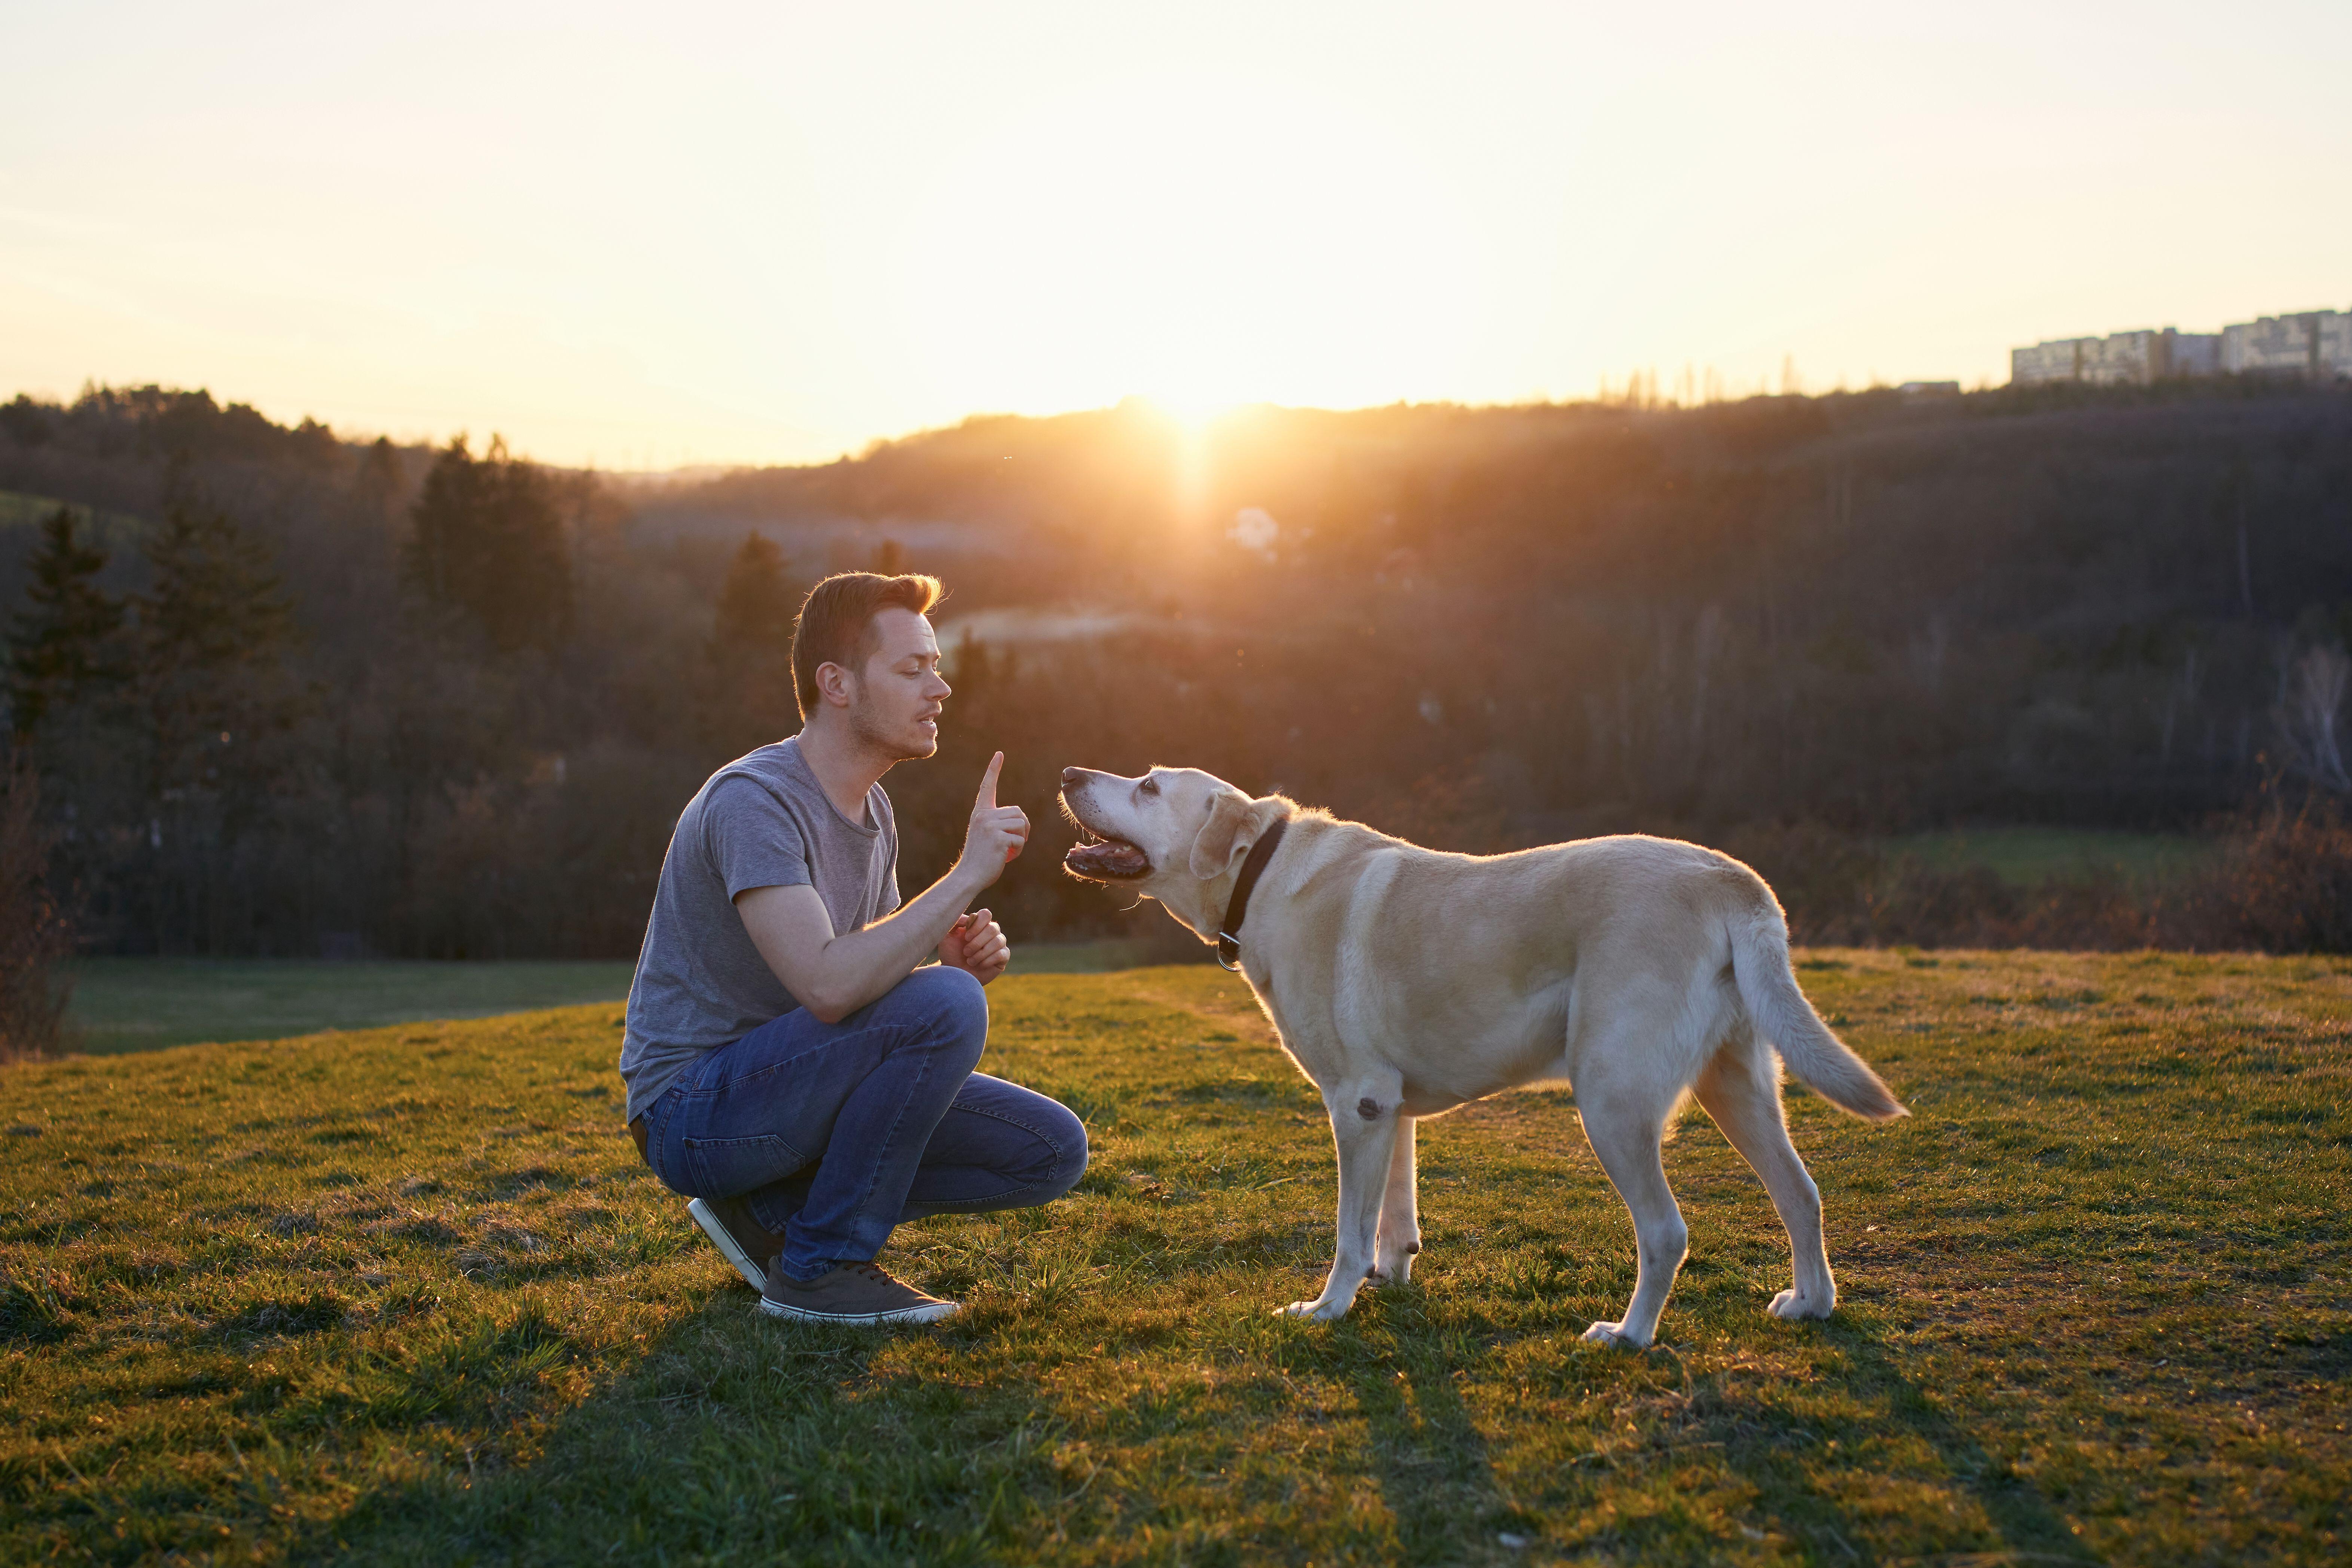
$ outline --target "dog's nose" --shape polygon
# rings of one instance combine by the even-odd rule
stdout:
[[[1066,787],[1082,783],[1085,777],[1085,770],[1075,766],[1068,766],[1062,771],[1061,781]]]

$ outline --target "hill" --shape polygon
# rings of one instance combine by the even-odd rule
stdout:
[[[344,443],[314,423],[285,427],[201,393],[97,390],[64,407],[19,398],[0,416],[0,489],[153,522],[179,498],[202,497],[268,550],[301,629],[283,672],[307,694],[267,769],[130,790],[43,762],[51,820],[73,804],[87,937],[110,952],[620,957],[634,952],[668,825],[713,766],[795,725],[780,643],[798,593],[823,571],[882,563],[945,574],[955,697],[940,760],[893,774],[910,884],[944,867],[981,762],[1002,746],[1011,795],[1045,819],[1060,767],[1194,763],[1444,847],[1485,850],[1631,827],[1713,837],[1801,826],[1866,837],[1988,826],[2193,831],[2264,785],[2341,790],[2345,645],[2352,619],[2352,389],[2224,379],[2147,389],[2026,389],[1917,400],[1889,390],[1670,409],[1609,405],[1248,411],[1191,426],[1140,405],[1049,419],[979,418],[826,465],[656,484],[543,469],[506,454]],[[534,540],[434,576],[415,569],[428,475],[446,467],[539,476],[506,489]],[[1002,894],[1025,937],[1109,931],[1103,904],[1056,878],[1050,852],[1024,858]],[[136,595],[147,580],[136,526],[117,529],[104,584]],[[28,528],[0,530],[0,589],[21,588]],[[435,539],[503,539],[497,514]],[[151,742],[134,725],[100,750],[118,760]]]

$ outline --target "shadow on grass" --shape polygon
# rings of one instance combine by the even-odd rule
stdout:
[[[1837,1343],[1857,1364],[1857,1374],[1851,1379],[1864,1392],[1882,1394],[1891,1422],[1928,1444],[1939,1457],[1948,1474],[1979,1501],[2002,1542],[2002,1550],[1978,1560],[1988,1564],[2000,1562],[2099,1563],[2104,1561],[2082,1544],[2070,1525],[2033,1485],[1942,1409],[1904,1370],[1876,1324],[1848,1316],[1837,1324]]]
[[[1814,1374],[1853,1400],[1862,1413],[1841,1419],[1817,1412],[1802,1415],[1776,1401],[1746,1402],[1712,1378],[1684,1379],[1685,1407],[1694,1426],[1710,1428],[1726,1467],[1752,1490],[1754,1515],[1811,1547],[1809,1560],[1828,1563],[1874,1562],[1883,1554],[1979,1568],[2011,1563],[2100,1563],[2047,1498],[1937,1404],[1905,1370],[1874,1325],[1846,1319],[1816,1328],[1846,1365]],[[1972,1527],[1972,1541],[1918,1539],[1874,1550],[1872,1537],[1885,1532],[1849,1503],[1851,1479],[1900,1485],[1912,1477],[1929,1484],[1952,1483],[1978,1503],[1999,1545],[1988,1545]],[[1661,1516],[1649,1529],[1621,1531],[1620,1542],[1637,1547],[1690,1548],[1687,1539],[1669,1542],[1671,1519]],[[1934,1456],[1933,1472],[1924,1474],[1897,1454],[1874,1461],[1861,1455],[1914,1439]],[[1934,1531],[1943,1521],[1912,1508],[1900,1514],[1896,1529]],[[1829,1451],[1842,1446],[1850,1458],[1839,1461]],[[1840,1462],[1853,1466],[1846,1476],[1832,1469]]]
[[[1803,1561],[1836,1565],[1916,1556],[1950,1564],[2101,1563],[2046,1497],[1914,1381],[1876,1325],[1847,1318],[1817,1330],[1844,1366],[1820,1372],[1824,1392],[1847,1395],[1859,1411],[1839,1418],[1793,1408],[1768,1387],[1758,1394],[1726,1384],[1719,1374],[1689,1374],[1671,1350],[1638,1356],[1561,1347],[1564,1355],[1590,1362],[1561,1367],[1565,1384],[1606,1401],[1615,1412],[1591,1430],[1586,1450],[1537,1478],[1522,1461],[1506,1480],[1463,1391],[1492,1375],[1490,1323],[1431,1323],[1419,1289],[1384,1293],[1372,1321],[1352,1316],[1335,1331],[1334,1349],[1357,1363],[1353,1385],[1372,1441],[1370,1463],[1395,1523],[1401,1561],[1435,1563],[1496,1557],[1505,1532],[1624,1563],[1706,1562],[1721,1553],[1726,1529],[1767,1525],[1801,1548]],[[1958,1539],[1885,1542],[1886,1517],[1857,1501],[1854,1485],[1903,1484],[1906,1471],[1926,1484],[1954,1486],[1979,1504],[1993,1540],[1973,1525]],[[1899,1532],[1940,1523],[1908,1508],[1893,1516]],[[1507,1447],[1542,1441],[1542,1434],[1514,1428],[1496,1436]],[[1609,1521],[1578,1542],[1578,1520]],[[1891,1444],[1897,1452],[1885,1459],[1864,1457]]]
[[[419,1388],[385,1387],[373,1415],[397,1443],[439,1417],[495,1435],[417,1464],[405,1483],[360,1498],[342,1518],[319,1526],[298,1556],[394,1563],[576,1562],[583,1558],[954,1563],[998,1561],[1161,1517],[1148,1498],[1118,1498],[1055,1461],[1061,1424],[1045,1390],[1026,1376],[963,1382],[953,1370],[1017,1322],[975,1323],[955,1358],[919,1368],[890,1353],[896,1332],[803,1330],[761,1318],[747,1291],[729,1287],[627,1357],[604,1386],[567,1409],[502,1394],[563,1353],[561,1326],[537,1321],[468,1338],[471,1359],[417,1367]],[[1608,1509],[1615,1521],[1582,1545],[1623,1562],[1703,1561],[1720,1546],[1724,1507],[1778,1529],[1816,1563],[1874,1561],[1872,1526],[1825,1466],[1824,1438],[1841,1438],[1870,1480],[1905,1469],[1859,1459],[1864,1445],[1916,1438],[1943,1474],[1979,1501],[1994,1535],[1879,1548],[1956,1563],[2095,1563],[2047,1499],[1925,1394],[1874,1325],[1848,1321],[1822,1331],[1846,1369],[1828,1373],[1864,1413],[1829,1420],[1681,1373],[1668,1352],[1636,1359],[1572,1350],[1571,1379],[1624,1408],[1679,1415],[1633,1445],[1568,1463],[1528,1496],[1514,1496],[1465,1390],[1493,1369],[1487,1334],[1430,1321],[1417,1288],[1334,1327],[1316,1357],[1350,1384],[1370,1440],[1362,1466],[1392,1521],[1401,1562],[1503,1560],[1503,1534],[1559,1538],[1543,1523]],[[1723,1469],[1677,1475],[1676,1449],[1719,1452]],[[471,1415],[445,1400],[461,1382],[478,1391]],[[1513,1429],[1493,1439],[1506,1445],[1536,1436]]]
[[[1359,1406],[1367,1420],[1383,1501],[1392,1516],[1405,1562],[1453,1562],[1462,1557],[1465,1533],[1491,1543],[1504,1531],[1533,1538],[1540,1527],[1506,1495],[1495,1474],[1487,1442],[1461,1397],[1460,1383],[1476,1373],[1478,1355],[1425,1323],[1418,1285],[1382,1291],[1381,1318],[1396,1325],[1393,1365],[1363,1327],[1352,1331],[1361,1349],[1376,1359],[1355,1378]]]
[[[1061,1479],[1050,1462],[1052,1426],[1034,1384],[1001,1382],[989,1387],[888,1374],[875,1364],[900,1331],[814,1330],[777,1323],[759,1314],[749,1291],[728,1287],[651,1342],[604,1387],[563,1410],[505,1410],[496,1440],[514,1447],[415,1477],[409,1484],[366,1497],[309,1542],[310,1555],[385,1563],[572,1563],[587,1559],[966,1563],[989,1559]]]

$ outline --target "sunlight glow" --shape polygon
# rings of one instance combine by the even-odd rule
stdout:
[[[1170,76],[1076,93],[972,142],[912,202],[901,241],[904,324],[929,384],[950,399],[1027,410],[1108,403],[1134,393],[1191,418],[1248,401],[1359,404],[1390,394],[1400,375],[1426,384],[1450,379],[1479,277],[1475,224],[1447,195],[1444,174],[1386,127],[1297,89],[1241,80],[1206,96]],[[953,276],[940,277],[929,259],[951,251],[960,260]],[[1115,137],[1089,132],[1107,123],[1126,127]]]
[[[878,437],[992,412],[1048,414],[1147,396],[1193,419],[1257,400],[1327,406],[1589,397],[1601,384],[1756,390],[1800,363],[1812,389],[1906,379],[2002,380],[2010,346],[2047,337],[2352,304],[2352,205],[2312,200],[2352,164],[2352,129],[2331,64],[2352,55],[2352,8],[2283,0],[2145,20],[2117,0],[1991,0],[1961,15],[1816,0],[1764,13],[1720,0],[1650,12],[1575,4],[1117,6],[1042,0],[998,7],[718,4],[675,16],[604,1],[417,0],[397,15],[253,1],[94,0],[0,9],[0,55],[42,63],[0,96],[0,388],[70,396],[85,380],[204,385],[278,416],[411,437],[502,430],[520,451],[620,468],[829,458]]]

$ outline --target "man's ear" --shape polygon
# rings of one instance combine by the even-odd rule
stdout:
[[[1190,869],[1201,880],[1210,880],[1224,872],[1238,856],[1246,852],[1251,844],[1240,842],[1243,833],[1255,823],[1254,801],[1238,790],[1230,790],[1219,795],[1190,853]]]
[[[852,683],[855,678],[848,668],[828,660],[819,665],[814,675],[814,680],[818,688],[821,703],[846,707],[853,701]]]

